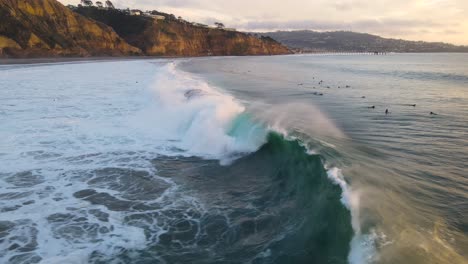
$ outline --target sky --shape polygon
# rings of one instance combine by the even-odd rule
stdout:
[[[230,27],[245,31],[254,31],[258,32],[282,30],[300,30],[305,29],[323,31],[343,30],[370,33],[386,37],[428,41],[439,41],[463,45],[468,45],[468,0],[281,0],[137,0],[111,0],[117,8],[137,8],[143,10],[156,10],[180,16],[189,21],[211,24],[215,22],[221,22]],[[58,0],[64,4],[78,4],[80,0]]]

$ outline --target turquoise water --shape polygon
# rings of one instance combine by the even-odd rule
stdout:
[[[468,243],[468,154],[468,56],[464,54],[393,54],[385,56],[335,55],[199,58],[194,59],[115,61],[0,66],[0,263],[367,263],[466,263]]]
[[[308,148],[320,154],[326,162],[339,167],[355,193],[359,196],[359,224],[364,233],[372,233],[374,238],[370,243],[376,248],[378,257],[373,260],[379,263],[463,263],[467,262],[468,231],[468,54],[393,54],[385,56],[339,55],[313,55],[278,57],[239,58],[191,61],[184,65],[187,70],[201,75],[247,102],[251,109],[260,119],[275,123],[307,143]]]

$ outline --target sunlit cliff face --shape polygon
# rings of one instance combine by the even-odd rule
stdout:
[[[439,41],[468,45],[468,1],[464,0],[324,0],[292,0],[288,1],[272,0],[258,0],[254,1],[246,0],[231,1],[225,0],[214,1],[208,0],[113,0],[114,4],[120,8],[126,8],[155,9],[181,16],[188,20],[211,24],[216,21],[221,21],[228,26],[250,31],[264,31],[306,29],[319,30],[349,30],[376,34],[387,37],[400,38],[412,40]],[[79,0],[59,0],[65,4],[78,4]]]

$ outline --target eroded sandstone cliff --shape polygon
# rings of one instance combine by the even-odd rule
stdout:
[[[132,16],[122,10],[111,9],[107,10],[94,7],[81,7],[71,10],[55,0],[0,0],[0,57],[42,57],[65,56],[115,56],[138,55],[164,56],[251,55],[266,55],[289,54],[289,49],[268,37],[261,37],[234,31],[197,26],[174,17],[163,20],[157,20],[147,16]]]
[[[290,53],[288,49],[270,38],[260,38],[243,33],[209,28],[197,27],[187,24],[178,22],[152,21],[144,31],[140,34],[126,38],[128,42],[144,51],[147,55],[164,55],[187,56],[224,55],[268,55],[285,54]]]
[[[166,14],[166,19],[162,20],[155,20],[146,16],[131,16],[120,10],[106,10],[89,7],[76,8],[76,12],[85,16],[101,22],[110,26],[123,38],[132,45],[139,48],[147,55],[178,56],[235,55],[269,55],[286,54],[290,53],[288,48],[268,37],[260,37],[240,32],[194,25],[186,21],[173,18]]]
[[[7,57],[39,57],[62,56],[86,56],[103,55],[112,56],[141,54],[140,50],[130,45],[116,34],[112,28],[82,16],[70,10],[55,0],[0,0],[0,56]]]

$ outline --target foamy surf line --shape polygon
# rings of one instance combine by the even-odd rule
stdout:
[[[345,180],[339,168],[325,166],[327,170],[328,178],[335,184],[339,185],[342,191],[341,203],[351,212],[352,224],[351,222],[355,234],[351,242],[351,248],[348,259],[349,263],[356,264],[371,263],[376,256],[375,242],[376,238],[376,234],[363,234],[360,225],[359,202],[360,197],[358,192],[352,190],[352,189]],[[290,140],[301,140],[297,138],[288,136],[287,129],[279,127],[278,124],[272,125],[263,125],[262,123],[261,127],[267,127],[261,134],[257,136],[255,140],[243,139],[242,142],[254,143],[250,148],[248,147],[242,149],[247,152],[252,152],[258,149],[265,140],[258,139],[265,135],[266,137],[267,131],[272,131],[283,135]],[[170,75],[178,75],[182,78],[186,78],[193,81],[195,77],[178,69],[176,64],[174,64],[169,67]],[[195,87],[203,87],[202,91],[208,91],[208,95],[212,91],[216,91],[221,93],[222,89],[210,87],[204,80],[196,79],[200,84]],[[228,116],[233,121],[232,117],[242,113],[246,110],[237,101],[235,109],[241,109],[233,115]],[[229,95],[222,95],[224,96],[228,96],[229,100],[234,102],[236,100]],[[226,157],[222,155],[217,158]],[[187,90],[184,94],[187,95]],[[224,148],[225,150],[230,148]],[[229,121],[225,123],[230,123]]]
[[[48,98],[28,90],[15,91],[16,97],[8,99],[17,104],[17,97],[28,102],[20,110],[12,111],[5,125],[10,130],[1,132],[6,153],[0,153],[5,164],[0,170],[4,183],[0,189],[2,213],[0,217],[0,224],[6,235],[0,246],[9,250],[0,252],[0,262],[83,263],[107,260],[125,250],[144,250],[148,244],[158,242],[160,235],[168,232],[170,222],[180,216],[170,215],[149,224],[136,208],[145,207],[148,213],[159,214],[182,208],[194,208],[199,212],[204,212],[204,204],[194,197],[181,191],[179,186],[167,178],[160,177],[151,160],[160,155],[196,157],[219,160],[224,165],[238,158],[255,152],[265,144],[268,133],[273,130],[287,137],[286,129],[272,128],[253,119],[242,104],[232,96],[195,75],[179,70],[176,63],[152,63],[154,67],[148,67],[147,62],[86,63],[86,69],[74,64],[17,69],[10,71],[12,80],[34,81],[42,92],[54,97],[53,107]],[[365,263],[371,253],[372,243],[364,244],[367,238],[359,229],[359,204],[354,193],[344,180],[338,169],[330,168],[328,174],[330,179],[341,187],[343,204],[351,211],[355,235],[351,244],[349,263]],[[44,81],[44,73],[51,70],[61,77],[55,85]],[[77,86],[59,86],[74,79]],[[156,182],[158,186],[148,186],[148,180]],[[152,231],[149,237],[143,227]],[[82,73],[92,81],[82,79]],[[109,71],[102,75],[102,67]],[[93,87],[91,91],[81,87]]]
[[[4,124],[9,130],[1,130],[3,142],[1,177],[4,183],[0,188],[1,206],[0,227],[5,237],[0,243],[0,262],[22,263],[28,261],[34,263],[86,263],[105,260],[126,250],[141,250],[168,231],[173,216],[166,216],[148,227],[134,206],[146,206],[146,213],[170,214],[172,210],[188,207],[203,213],[203,205],[194,197],[180,191],[179,186],[169,179],[160,177],[151,160],[159,155],[170,156],[196,156],[228,162],[242,154],[252,152],[262,145],[265,132],[261,126],[251,124],[243,106],[232,97],[219,92],[202,81],[176,69],[175,64],[155,62],[149,68],[147,62],[100,62],[83,65],[73,64],[10,69],[8,79],[35,83],[36,90],[18,89],[9,100],[13,106]],[[57,75],[57,82],[52,84],[44,80],[44,74],[50,71]],[[146,181],[141,179],[149,178],[161,186],[148,186]],[[147,190],[147,195],[141,196],[131,188]],[[153,232],[149,237],[144,233],[143,226]],[[37,90],[44,94],[35,95]]]

